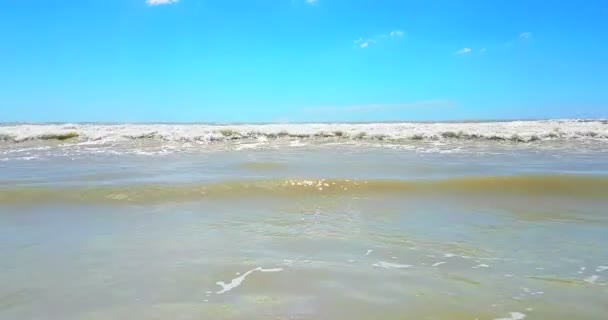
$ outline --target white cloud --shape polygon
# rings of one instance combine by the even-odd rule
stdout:
[[[456,52],[456,54],[468,54],[472,52],[472,49],[470,48],[464,48]]]
[[[180,0],[146,0],[146,4],[147,4],[150,6],[164,5],[177,3]]]
[[[353,43],[361,48],[367,48],[372,44],[376,43],[376,41],[372,39],[366,39],[360,38],[356,40]]]
[[[528,40],[532,38],[532,33],[528,32],[524,32],[520,34],[519,37],[522,40]]]
[[[387,40],[387,39],[394,38],[399,38],[404,36],[404,32],[400,30],[394,30],[387,34],[383,34],[377,35],[371,38],[363,39],[365,38],[360,38],[354,41],[354,44],[360,47],[361,48],[367,48],[371,46],[373,44],[380,43]]]
[[[517,45],[524,45],[529,43],[533,41],[533,34],[530,32],[523,32],[519,34],[517,38],[513,39],[512,39],[503,45],[507,48],[511,48]]]
[[[310,5],[316,4],[318,1],[319,0],[305,0],[306,3]]]

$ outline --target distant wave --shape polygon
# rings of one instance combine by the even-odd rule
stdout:
[[[608,177],[563,175],[549,176],[470,177],[439,180],[415,180],[411,181],[397,180],[297,179],[269,180],[248,180],[230,181],[212,184],[175,184],[80,187],[14,187],[12,183],[0,183],[0,204],[33,204],[51,202],[93,203],[98,202],[129,202],[138,203],[184,201],[193,201],[207,199],[226,199],[261,196],[266,197],[292,198],[312,196],[362,196],[375,194],[392,195],[424,194],[469,195],[557,196],[605,199],[608,192]]]
[[[29,141],[61,141],[67,143],[95,142],[110,143],[124,141],[145,140],[209,143],[239,140],[307,139],[385,141],[452,140],[472,140],[526,142],[564,140],[608,141],[608,120],[546,120],[538,121],[436,123],[380,123],[358,124],[265,124],[253,125],[151,124],[21,124],[0,126],[0,143],[21,143]]]

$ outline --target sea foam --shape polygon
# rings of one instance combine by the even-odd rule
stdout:
[[[264,268],[259,267],[248,271],[236,278],[232,279],[230,283],[225,283],[221,281],[217,282],[216,284],[223,288],[222,289],[222,290],[215,292],[218,294],[222,294],[240,286],[246,278],[246,277],[250,275],[256,271],[263,272],[279,272],[284,270],[281,268],[264,269]]]
[[[249,124],[227,125],[191,124],[21,124],[0,126],[0,142],[21,142],[33,140],[57,140],[67,142],[83,142],[98,141],[109,142],[129,140],[152,140],[206,143],[248,139],[263,143],[272,139],[294,139],[300,145],[302,139],[325,139],[329,138],[347,140],[386,141],[413,140],[478,140],[528,142],[534,141],[582,139],[587,140],[608,140],[608,120],[544,120],[536,121],[420,123],[372,123],[350,124],[341,123],[279,124]]]

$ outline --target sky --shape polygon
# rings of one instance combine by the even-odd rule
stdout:
[[[608,5],[605,0],[550,1],[528,0],[117,0],[0,0],[0,122],[254,122],[413,121],[565,118],[608,118]]]

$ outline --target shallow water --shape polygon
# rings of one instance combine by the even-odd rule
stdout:
[[[608,311],[608,151],[604,142],[561,141],[536,143],[436,141],[424,142],[312,141],[293,138],[277,141],[242,141],[203,146],[189,146],[187,141],[134,141],[83,147],[80,142],[8,142],[0,147],[4,160],[0,164],[0,319],[492,319],[604,319]]]

